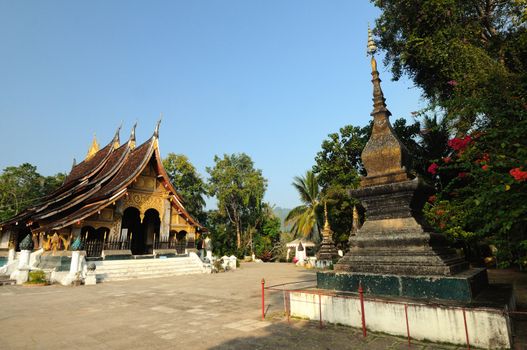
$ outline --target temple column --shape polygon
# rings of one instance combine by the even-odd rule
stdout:
[[[15,279],[17,284],[22,284],[27,282],[28,278],[30,257],[33,247],[32,235],[29,233],[19,245],[21,250],[18,263],[17,270],[12,273],[10,277],[11,279]]]
[[[160,213],[160,221],[161,219],[160,226],[160,240],[164,240],[168,239],[170,228],[171,207],[171,203],[168,199],[164,199],[162,209],[163,213]]]
[[[10,239],[11,241],[11,236],[12,232],[11,230],[7,230],[3,232],[0,231],[0,248],[8,248],[9,244]]]
[[[116,212],[114,212],[114,221],[110,228],[109,236],[113,239],[120,238],[121,234],[122,219],[122,215],[121,215]]]

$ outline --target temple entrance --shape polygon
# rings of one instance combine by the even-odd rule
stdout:
[[[110,230],[108,228],[104,227],[97,229],[91,226],[84,226],[81,230],[81,235],[85,240],[85,248],[87,257],[100,257],[103,249],[105,233],[107,234]]]
[[[183,230],[183,231],[178,232],[175,234],[176,240],[176,250],[178,254],[183,254],[185,253],[185,249],[187,245],[187,232]]]
[[[123,212],[121,230],[127,229],[127,237],[125,238],[131,239],[130,247],[132,254],[137,255],[144,254],[145,249],[144,242],[144,235],[141,224],[140,213],[138,209],[133,207],[129,207]]]
[[[130,248],[133,255],[153,254],[153,250],[154,238],[157,242],[159,238],[160,222],[159,213],[154,209],[148,209],[145,213],[142,224],[141,222],[139,210],[133,207],[129,207],[124,211],[122,219],[122,229],[127,229],[127,235],[131,240]]]
[[[158,211],[154,209],[148,209],[145,214],[143,221],[143,229],[145,233],[145,239],[146,251],[145,253],[149,254],[153,254],[154,245],[154,241],[159,242],[159,238],[160,224],[161,223]]]

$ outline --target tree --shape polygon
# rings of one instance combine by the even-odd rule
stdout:
[[[0,222],[7,220],[27,208],[38,203],[37,201],[60,186],[64,180],[66,174],[58,173],[57,175],[45,177],[39,174],[36,167],[28,163],[16,167],[14,166],[6,167],[0,176]]]
[[[273,212],[272,207],[267,203],[263,203],[263,209],[261,212],[261,222],[252,239],[253,250],[256,257],[264,261],[269,261],[278,257],[276,254],[276,246],[279,241],[280,243],[281,222],[280,218],[276,217]]]
[[[321,146],[322,150],[318,152],[315,158],[315,164],[312,169],[313,173],[317,175],[317,181],[323,188],[327,188],[333,185],[343,186],[352,188],[357,186],[360,180],[360,174],[364,175],[364,171],[361,159],[361,153],[368,139],[371,128],[367,127],[359,127],[347,125],[339,129],[339,133],[328,134],[328,139],[323,141]]]
[[[478,119],[492,119],[493,115],[487,106],[480,103],[497,85],[502,92],[497,98],[501,101],[515,85],[524,83],[527,69],[527,29],[525,25],[527,21],[527,2],[520,0],[475,0],[471,1],[453,0],[372,0],[374,4],[383,12],[376,22],[375,32],[379,39],[379,45],[386,55],[386,63],[391,64],[393,74],[396,80],[403,74],[409,75],[418,87],[423,89],[425,97],[445,108],[449,118],[456,121],[456,127],[463,133],[467,132]],[[495,105],[497,101],[488,101]]]
[[[442,114],[443,121],[451,125],[456,136],[448,141],[449,148],[445,150],[435,146],[435,158],[426,165],[438,191],[424,210],[430,223],[449,237],[468,245],[483,241],[497,245],[502,265],[515,264],[527,266],[527,226],[524,214],[527,210],[527,192],[526,188],[527,148],[527,2],[520,0],[488,0],[458,1],[379,0],[374,2],[382,11],[375,30],[395,77],[408,74],[423,91],[430,102],[430,108]]]
[[[317,241],[320,239],[320,227],[317,213],[320,209],[321,202],[317,176],[311,171],[307,170],[305,176],[296,176],[292,184],[299,194],[300,199],[303,204],[292,209],[287,216],[285,220],[287,224],[292,224],[292,232],[299,236],[310,237]]]
[[[169,153],[166,158],[163,159],[162,163],[171,181],[179,195],[182,197],[185,207],[191,215],[192,215],[202,222],[204,214],[203,210],[205,206],[205,202],[204,197],[206,193],[205,185],[202,179],[194,167],[186,156],[181,154]]]
[[[254,168],[254,164],[252,160],[248,155],[243,153],[230,155],[224,154],[223,158],[216,156],[214,158],[215,165],[206,169],[209,174],[208,185],[209,194],[217,197],[219,212],[227,217],[230,223],[234,226],[236,238],[236,246],[238,250],[242,247],[242,237],[248,228],[256,226],[255,223],[259,216],[261,210],[263,197],[267,186],[267,180],[263,178],[261,170]]]

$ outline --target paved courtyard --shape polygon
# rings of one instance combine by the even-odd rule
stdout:
[[[283,319],[283,295],[278,292],[268,296],[268,321],[260,321],[260,281],[263,276],[269,285],[295,281],[313,280],[315,276],[313,271],[297,268],[290,264],[264,264],[246,263],[236,271],[210,275],[195,275],[105,283],[94,286],[71,287],[51,286],[33,288],[16,286],[0,287],[0,348],[5,349],[274,349],[407,349],[406,339],[371,333],[365,339],[359,330],[341,326],[327,325],[320,330],[317,323],[294,319],[289,326]],[[412,349],[456,349],[453,347],[415,342]],[[305,286],[314,284],[306,281]]]

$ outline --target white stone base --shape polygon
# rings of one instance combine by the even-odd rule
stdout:
[[[408,323],[411,339],[466,345],[466,337],[463,313],[463,309],[454,307],[422,302],[408,301],[407,305]],[[465,313],[470,345],[483,348],[511,348],[512,344],[511,325],[508,315],[502,313],[503,309],[485,308],[472,309],[466,308]],[[369,299],[364,301],[366,329],[376,332],[382,332],[393,335],[407,337],[405,305],[401,303],[391,303],[381,299]],[[358,297],[347,297],[324,295],[320,297],[323,322],[336,323],[361,328],[361,306]],[[290,304],[291,316],[315,320],[319,321],[319,295],[305,292],[290,292]]]
[[[10,278],[14,280],[16,280],[16,284],[23,284],[27,282],[28,280],[29,272],[29,268],[22,268],[18,269],[10,275]]]
[[[86,276],[85,281],[84,280],[85,285],[96,285],[96,273],[94,272],[88,272]]]

